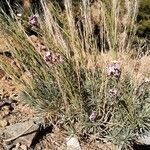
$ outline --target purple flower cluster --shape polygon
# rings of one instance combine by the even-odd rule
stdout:
[[[38,22],[38,16],[37,15],[33,15],[29,17],[29,24],[32,26],[36,26],[37,27],[39,23]]]
[[[46,52],[44,56],[44,60],[49,64],[55,64],[63,61],[62,56],[60,54],[51,52]]]
[[[108,68],[107,72],[108,76],[112,76],[118,79],[120,78],[121,73],[121,69],[119,64],[118,61],[114,61],[108,66],[107,70]]]

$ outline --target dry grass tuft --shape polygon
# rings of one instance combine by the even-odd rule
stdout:
[[[7,72],[14,81],[22,87],[20,96],[22,100],[26,101],[29,105],[35,108],[39,114],[44,115],[54,124],[62,127],[70,133],[89,136],[97,134],[96,138],[100,138],[105,137],[107,140],[112,142],[120,149],[126,148],[134,138],[144,132],[149,131],[150,110],[149,103],[149,73],[144,70],[149,67],[146,61],[148,62],[149,56],[140,56],[137,51],[135,56],[135,37],[136,29],[135,22],[137,11],[137,1],[129,1],[125,0],[126,5],[122,5],[121,1],[113,0],[111,2],[105,1],[99,1],[101,18],[100,24],[97,25],[100,29],[96,36],[94,32],[95,27],[91,17],[92,8],[89,1],[82,0],[81,11],[79,16],[74,16],[71,0],[64,0],[65,9],[63,12],[51,3],[48,4],[42,1],[43,12],[42,16],[32,15],[29,21],[24,19],[20,22],[14,14],[14,20],[6,17],[5,19],[1,18],[0,22],[4,24],[3,29],[8,32],[13,40],[7,40],[9,47],[12,51],[13,57],[16,61],[16,67],[6,63],[5,58],[0,60],[1,67]],[[27,29],[35,33],[40,40],[40,48],[28,34]],[[137,43],[136,48],[142,50],[142,46]],[[124,20],[120,21],[121,16],[126,19],[127,17],[128,23]],[[23,21],[26,25],[22,24]]]

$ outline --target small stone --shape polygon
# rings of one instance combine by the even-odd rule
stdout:
[[[36,145],[36,150],[42,150],[42,147],[40,145]]]
[[[9,115],[10,113],[10,111],[9,106],[5,106],[2,108],[3,114],[3,116]]]
[[[145,134],[138,136],[136,140],[135,139],[136,143],[137,143],[141,145],[150,145],[150,132],[146,133],[148,134]]]
[[[22,145],[19,147],[23,150],[28,150],[28,149],[26,145]]]
[[[18,13],[17,16],[20,17],[23,15],[20,13]]]
[[[17,143],[16,145],[16,149],[18,149],[20,147],[20,143]]]
[[[79,142],[77,138],[77,137],[78,136],[72,135],[68,138],[67,139],[67,150],[81,150],[81,148]]]
[[[4,128],[5,127],[8,125],[8,121],[6,120],[0,120],[0,127]]]
[[[38,37],[34,36],[36,35],[31,35],[30,38],[33,43],[38,43],[39,41]]]

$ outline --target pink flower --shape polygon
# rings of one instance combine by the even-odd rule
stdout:
[[[109,92],[112,97],[117,96],[118,91],[116,90],[118,89],[113,88],[115,89],[110,89],[110,91]]]
[[[96,115],[97,115],[96,111],[92,111],[92,112],[89,118],[91,122],[94,122],[95,118],[96,120]]]
[[[33,16],[29,17],[29,23],[33,26],[38,26],[38,16],[36,15],[31,15]]]
[[[107,71],[108,76],[113,76],[117,78],[119,78],[121,74],[121,69],[119,64],[118,61],[114,61],[108,66]]]
[[[46,61],[50,61],[51,59],[52,53],[50,52],[46,52],[44,56],[44,60]]]
[[[46,52],[44,56],[44,60],[49,63],[52,64],[59,63],[63,61],[62,56],[60,54],[51,52]]]

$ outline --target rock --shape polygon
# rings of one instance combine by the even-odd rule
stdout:
[[[19,147],[23,150],[27,150],[28,149],[26,145],[22,145]]]
[[[78,140],[76,135],[72,135],[68,138],[67,139],[67,150],[81,150],[81,148]]]
[[[17,143],[21,143],[23,145],[27,145],[25,146],[30,147],[32,142],[39,130],[41,124],[43,124],[44,120],[43,118],[35,118],[30,120],[29,120],[22,123],[17,123],[13,125],[7,126],[5,130],[2,131],[6,137],[6,138],[7,139],[3,140],[6,146],[7,145],[16,145]]]
[[[142,145],[150,145],[150,132],[146,134],[141,136],[136,139],[136,143],[138,143]]]
[[[37,150],[42,150],[42,146],[41,148],[40,144],[37,144],[35,148]]]
[[[0,127],[4,128],[5,127],[8,125],[8,121],[6,120],[0,120]]]

